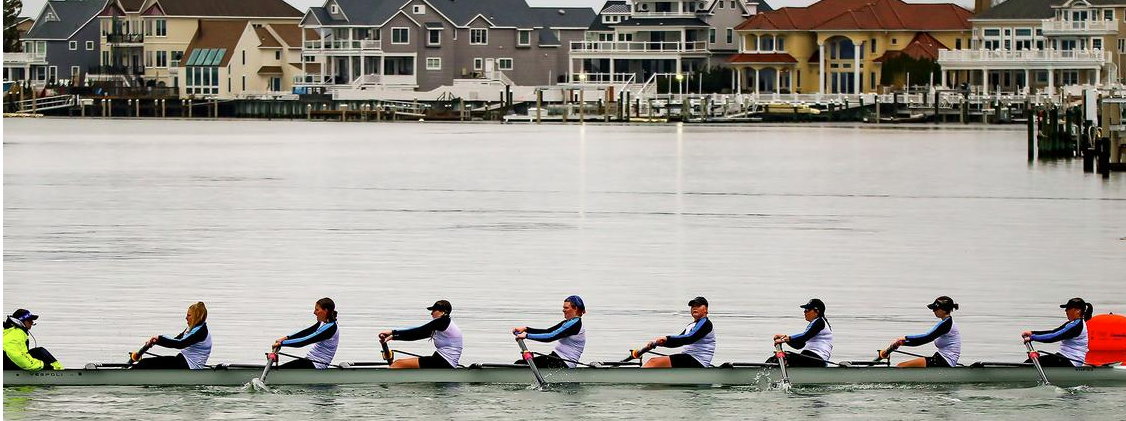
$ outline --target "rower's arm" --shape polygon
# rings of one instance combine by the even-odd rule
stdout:
[[[30,355],[26,340],[26,335],[6,334],[4,336],[4,342],[3,346],[6,356],[21,369],[28,371],[41,371],[44,367],[44,362],[35,358]]]
[[[556,325],[556,329],[542,333],[532,333],[527,335],[527,339],[543,342],[550,342],[554,341],[577,334],[581,331],[581,318],[576,317]],[[531,332],[530,328],[527,332]]]
[[[560,328],[568,320],[564,320],[549,328],[544,329],[538,328],[529,327],[525,327],[525,333],[529,334],[542,334],[551,332],[556,330]]]
[[[1079,336],[1083,331],[1082,319],[1077,319],[1067,322],[1054,330],[1048,331],[1034,331],[1030,338],[1033,341],[1045,343],[1051,343],[1073,338]]]
[[[336,322],[330,322],[321,326],[310,334],[304,336],[288,339],[281,343],[282,346],[295,347],[299,348],[331,338],[335,333],[337,329],[337,325]]]
[[[193,328],[186,334],[177,335],[177,337],[170,337],[163,335],[157,337],[156,345],[168,348],[182,349],[200,342],[207,338],[208,332],[205,324],[200,324]]]
[[[450,325],[451,318],[444,316],[432,320],[424,325],[406,329],[392,331],[392,336],[394,340],[412,341],[430,338],[435,331],[444,331]]]
[[[297,332],[288,335],[288,338],[297,338],[306,336],[311,334],[315,332],[320,326],[320,322],[316,322],[309,327]]]
[[[683,333],[679,335],[674,335],[666,336],[666,342],[661,346],[673,348],[691,344],[703,338],[714,329],[709,319],[703,318],[694,325],[692,331]]]
[[[799,349],[804,348],[808,340],[822,331],[825,327],[825,322],[823,318],[819,317],[809,324],[807,326],[806,330],[801,333],[794,335],[790,335],[789,345],[795,349]]]
[[[931,330],[926,333],[918,335],[910,335],[906,336],[903,345],[912,347],[927,344],[946,334],[951,330],[953,323],[952,317],[947,317],[935,325]]]

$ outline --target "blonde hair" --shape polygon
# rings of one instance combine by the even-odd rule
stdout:
[[[189,306],[187,312],[191,315],[193,322],[192,327],[199,325],[205,322],[207,317],[207,310],[205,304],[202,302],[198,302]]]

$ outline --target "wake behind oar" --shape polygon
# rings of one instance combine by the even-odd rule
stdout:
[[[782,348],[781,343],[775,343],[775,354],[782,377],[780,384],[780,388],[785,391],[791,390],[791,381],[788,374],[786,360],[786,355]]]
[[[270,389],[266,384],[266,380],[272,366],[278,363],[278,357],[277,353],[280,347],[274,346],[270,352],[266,353],[266,363],[260,376],[260,377],[252,379],[248,384],[250,386],[255,390],[270,391]]]

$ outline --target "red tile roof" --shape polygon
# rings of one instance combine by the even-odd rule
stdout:
[[[880,57],[874,60],[876,62],[883,62],[892,58],[904,55],[917,59],[921,59],[938,60],[938,49],[950,49],[929,34],[920,32],[916,34],[912,41],[901,50],[892,51],[888,51]]]
[[[751,54],[737,54],[731,57],[728,61],[730,63],[740,64],[759,63],[797,63],[797,60],[789,54],[785,53],[753,53]]]
[[[935,4],[907,3],[901,0],[822,0],[807,7],[784,7],[774,11],[757,14],[741,24],[735,29],[744,30],[916,30],[922,31],[939,30],[971,30],[969,19],[973,15],[971,11],[951,3]]]

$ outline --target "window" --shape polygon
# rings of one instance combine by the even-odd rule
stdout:
[[[995,28],[991,28],[993,29],[985,29],[984,32],[984,36],[989,37],[993,37],[1000,36],[1000,30]]]
[[[875,72],[870,72],[870,78],[869,76],[870,85],[870,89],[875,89],[876,87],[876,76]]]
[[[726,43],[730,44],[731,43],[733,42],[733,28],[727,28],[726,31]]]
[[[898,41],[898,39],[893,37],[892,39],[891,37],[891,44],[893,45],[897,45]]]
[[[160,68],[164,68],[168,67],[168,60],[167,51],[156,51],[156,67]]]
[[[78,49],[78,42],[73,40],[68,42],[68,46],[69,50],[74,51]]]
[[[426,59],[426,70],[441,70],[441,57],[430,57]]]
[[[1118,50],[1120,54],[1126,54],[1126,39],[1120,38],[1119,38],[1117,42],[1118,42]]]
[[[1091,45],[1092,49],[1099,50],[1103,49],[1102,39],[1100,38],[1092,38],[1091,41]]]
[[[474,58],[473,63],[473,69],[478,71],[483,69],[483,59],[481,58]]]
[[[88,51],[93,51],[94,49],[94,42],[92,41],[86,41],[85,44],[85,49]]]
[[[714,44],[716,43],[716,31],[714,28],[710,28],[712,29],[709,29],[709,43]]]
[[[961,50],[962,48],[962,39],[958,38],[955,41],[955,49],[957,50]],[[875,51],[874,44],[873,46],[873,52],[872,50],[873,54]]]
[[[167,19],[155,19],[155,36],[160,37],[167,37]]]
[[[336,4],[332,4],[330,7],[330,13],[333,14],[340,14],[340,10],[338,5]]]
[[[1015,35],[1019,37],[1027,37],[1032,36],[1032,32],[1031,28],[1017,28],[1015,31]]]
[[[1113,21],[1115,20],[1114,15],[1114,10],[1112,9],[1105,9],[1103,12],[1105,21]]]
[[[875,52],[876,54],[877,46],[877,41],[874,37],[869,40],[870,46],[870,53],[874,54]]]
[[[105,66],[109,66],[112,65],[110,57],[109,51],[103,51],[102,54],[102,58],[101,65]]]
[[[423,5],[414,5],[413,8],[413,14],[425,14],[425,6]]]
[[[190,95],[196,94],[205,95],[211,95],[218,94],[219,86],[218,67],[208,66],[204,67],[192,66],[186,69],[186,92]]]
[[[183,52],[181,51],[172,51],[171,56],[171,61],[172,59],[171,66],[174,67],[180,67],[181,62],[183,54]]]
[[[531,31],[525,30],[518,31],[518,35],[517,46],[529,46],[530,44]]]
[[[427,44],[433,46],[437,46],[441,44],[441,30],[435,29],[428,29],[428,37]]]
[[[501,58],[497,60],[499,70],[513,70],[513,59],[509,58]]]
[[[784,41],[784,37],[782,36],[777,36],[776,39],[775,44],[776,51],[783,51],[785,50]]]
[[[76,78],[80,76],[80,67],[78,66],[71,66],[70,69],[70,77],[72,78]]]
[[[275,60],[280,60],[281,58],[281,51],[275,51]]]
[[[409,44],[409,28],[401,27],[392,28],[392,44]]]
[[[242,65],[246,65],[246,52],[244,49],[241,53],[241,59]]]
[[[488,45],[488,29],[471,29],[470,32],[471,37],[470,42],[471,45]]]
[[[736,2],[733,0],[730,3],[730,7],[731,9],[735,9],[736,7]]]
[[[244,74],[241,78],[241,88],[244,92],[246,89],[246,77]]]
[[[145,52],[144,65],[147,67],[152,67],[153,65],[153,52],[151,51],[147,51]]]

